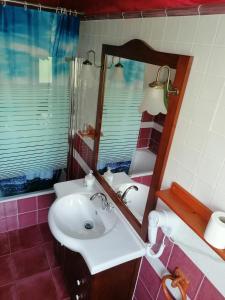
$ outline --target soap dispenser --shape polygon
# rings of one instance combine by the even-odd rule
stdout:
[[[93,176],[93,172],[94,171],[90,170],[88,175],[86,175],[84,179],[84,183],[86,187],[90,188],[94,185],[95,179],[94,174]]]
[[[106,181],[110,184],[113,182],[113,173],[112,173],[110,168],[108,167],[106,172],[104,173],[104,177]]]

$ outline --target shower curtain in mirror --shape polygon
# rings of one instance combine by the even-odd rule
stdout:
[[[132,158],[135,152],[141,123],[141,118],[142,114],[138,110],[144,94],[143,92],[145,69],[145,64],[140,62],[127,59],[120,59],[123,66],[123,80],[114,80],[114,68],[108,69],[106,76],[106,82],[104,100],[102,124],[102,136],[100,140],[98,162],[98,171],[102,174],[106,171],[107,167],[111,168],[112,172],[124,172],[128,173]]]
[[[68,135],[70,112],[70,87],[69,83],[70,69],[70,59],[76,56],[78,40],[79,21],[77,17],[51,12],[28,9],[6,5],[0,7],[0,197],[8,196],[50,188],[60,177],[67,164],[68,144]]]

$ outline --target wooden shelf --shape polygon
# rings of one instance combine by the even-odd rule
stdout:
[[[156,193],[157,197],[158,197],[173,211],[202,239],[225,261],[225,249],[223,250],[217,249],[207,243],[204,239],[204,235],[205,229],[212,213],[212,211],[197,199],[178,184],[174,182],[169,189],[158,191]]]

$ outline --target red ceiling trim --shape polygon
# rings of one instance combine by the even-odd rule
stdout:
[[[114,19],[121,19],[140,18],[155,17],[178,16],[204,15],[221,14],[225,14],[225,4],[205,4],[207,5],[202,5],[189,7],[179,8],[161,9],[144,11],[132,12],[111,13],[111,14],[88,15],[81,17],[82,22],[83,21],[93,20]]]

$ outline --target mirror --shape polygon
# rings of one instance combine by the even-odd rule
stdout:
[[[111,57],[107,55],[106,58],[108,66],[110,61],[119,61],[120,67],[110,67],[106,70],[104,99],[103,108],[101,132],[98,155],[97,170],[106,180],[113,190],[120,196],[123,202],[142,225],[144,213],[152,177],[154,174],[154,168],[166,115],[161,113],[153,115],[145,111],[140,113],[140,107],[144,98],[150,82],[154,83],[159,66],[117,57]],[[164,69],[160,76],[160,81],[166,82],[167,70]],[[175,70],[171,68],[171,74],[170,78],[172,83],[175,76]],[[109,169],[112,174],[108,174],[107,169]]]
[[[101,72],[96,129],[97,135],[95,142],[95,174],[106,190],[142,238],[146,240],[147,226],[147,219],[149,211],[155,207],[156,201],[155,193],[160,187],[177,119],[190,69],[192,58],[188,56],[164,53],[155,51],[149,46],[140,40],[133,40],[122,46],[103,45],[102,54],[102,61],[103,67]],[[163,83],[161,108],[151,103],[150,108],[146,111],[144,99],[149,96],[149,83]],[[113,175],[106,172],[109,167]],[[170,94],[166,92],[166,87],[170,90]],[[157,77],[157,73],[162,66],[169,66],[161,68]],[[168,81],[168,86],[164,83]]]

